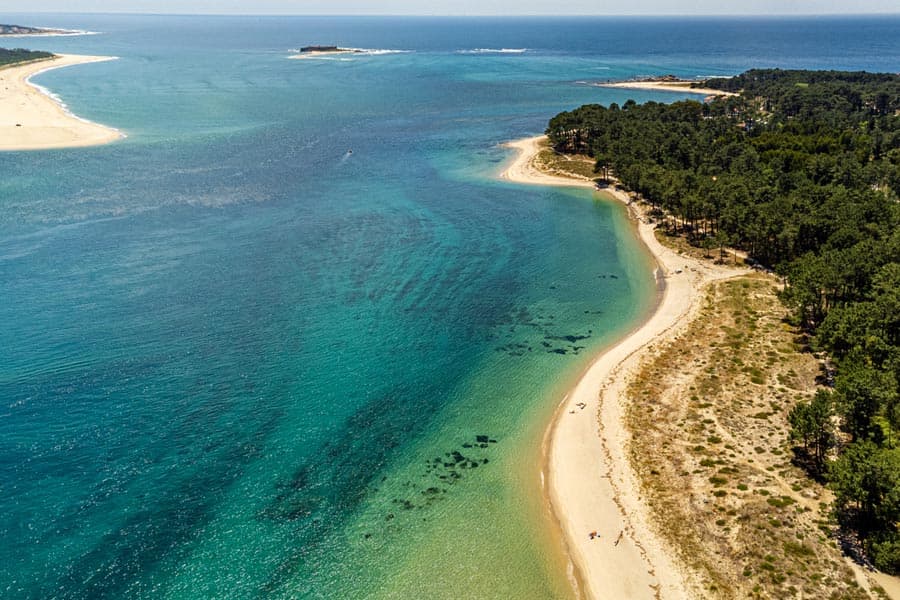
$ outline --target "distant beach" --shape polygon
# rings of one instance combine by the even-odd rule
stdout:
[[[49,29],[32,32],[10,33],[0,33],[0,38],[20,38],[43,37],[63,37],[82,36],[97,35],[99,32],[82,30],[66,30]]]
[[[688,93],[706,96],[735,96],[738,94],[711,88],[693,88],[690,81],[654,80],[641,80],[639,81],[629,81],[621,82],[601,83],[595,84],[599,87],[604,87],[643,90]]]
[[[60,55],[51,59],[16,65],[0,70],[0,150],[16,151],[88,146],[104,144],[120,139],[125,136],[117,130],[77,117],[67,110],[64,105],[43,89],[30,81],[31,77],[49,70],[83,64],[113,60],[113,57],[74,55]]]
[[[689,598],[697,596],[687,570],[676,562],[673,553],[656,533],[626,452],[630,434],[623,421],[627,406],[620,402],[626,385],[647,349],[676,335],[686,327],[698,312],[704,287],[710,282],[744,273],[741,269],[718,267],[680,255],[661,245],[653,233],[655,227],[621,190],[605,189],[599,191],[627,204],[639,236],[656,261],[660,296],[653,312],[626,337],[601,353],[562,401],[544,439],[544,486],[551,508],[564,533],[567,550],[576,572],[573,582],[588,598]],[[589,179],[571,179],[542,173],[535,160],[547,140],[544,135],[508,143],[519,152],[501,176],[517,183],[597,188]]]

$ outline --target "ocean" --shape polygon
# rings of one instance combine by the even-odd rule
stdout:
[[[647,75],[728,76],[753,67],[899,70],[900,17],[742,19],[197,17],[84,15],[10,15],[12,23],[97,31],[96,36],[17,38],[14,45],[60,52],[119,56],[119,60],[51,71],[34,78],[61,98],[75,114],[123,130],[128,139],[103,147],[0,154],[0,595],[7,598],[570,598],[564,553],[540,495],[540,441],[557,403],[599,350],[632,328],[649,310],[656,294],[651,262],[634,237],[622,207],[584,190],[519,186],[495,178],[511,155],[501,142],[540,133],[554,113],[586,103],[682,99],[686,94],[601,88],[594,83]],[[314,43],[367,49],[358,54],[289,61],[293,49]]]

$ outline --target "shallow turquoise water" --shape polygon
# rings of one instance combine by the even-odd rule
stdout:
[[[99,148],[0,155],[0,534],[0,591],[10,598],[385,597],[566,597],[569,591],[539,510],[535,446],[562,390],[598,348],[631,326],[652,301],[653,278],[619,208],[582,191],[529,188],[493,180],[508,154],[498,142],[539,132],[554,113],[584,103],[679,97],[593,87],[589,83],[639,74],[729,74],[757,64],[881,69],[897,64],[900,20],[665,21],[175,18],[177,17],[23,17],[17,20],[103,31],[98,36],[25,40],[35,48],[120,56],[120,60],[45,73],[36,80],[60,94],[76,113],[127,131],[127,141]],[[323,60],[287,61],[290,47],[326,43],[409,52]],[[472,52],[484,48],[526,49],[522,52]]]

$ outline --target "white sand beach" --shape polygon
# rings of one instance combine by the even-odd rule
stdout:
[[[22,64],[0,69],[0,150],[32,150],[99,145],[115,141],[124,137],[122,133],[114,129],[82,119],[70,113],[58,101],[30,82],[30,78],[47,70],[94,62],[114,60],[110,57],[73,55],[60,55],[54,58]]]
[[[630,89],[688,93],[706,96],[736,96],[739,94],[710,88],[690,88],[690,82],[674,81],[651,81],[632,81],[624,82],[604,83],[596,84],[601,87],[606,87]]]
[[[587,598],[691,598],[697,596],[690,575],[657,533],[627,455],[630,434],[625,425],[624,391],[644,352],[681,331],[698,312],[706,283],[740,274],[745,270],[710,265],[678,254],[660,244],[653,233],[654,227],[633,205],[629,206],[640,237],[658,263],[657,276],[662,278],[665,285],[653,313],[629,335],[599,355],[563,400],[544,438],[544,485],[552,510],[563,531],[567,551],[578,575],[573,578]],[[520,153],[501,176],[519,183],[595,187],[593,182],[545,175],[533,164],[543,136],[510,143]],[[627,194],[613,189],[603,192],[629,205]]]
[[[517,150],[517,154],[500,175],[500,177],[517,183],[558,186],[577,187],[585,187],[596,189],[596,184],[592,180],[585,178],[579,180],[574,177],[565,177],[548,174],[541,171],[535,164],[535,158],[542,148],[541,144],[548,138],[543,135],[508,142],[503,146]]]

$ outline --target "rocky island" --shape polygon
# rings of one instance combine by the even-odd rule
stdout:
[[[351,50],[339,48],[338,46],[328,46],[315,45],[311,46],[306,46],[301,48],[300,53],[317,52],[346,52]]]
[[[324,55],[339,54],[357,54],[362,52],[360,49],[344,48],[333,45],[309,45],[300,48],[298,53],[290,57],[293,58],[306,58]]]

